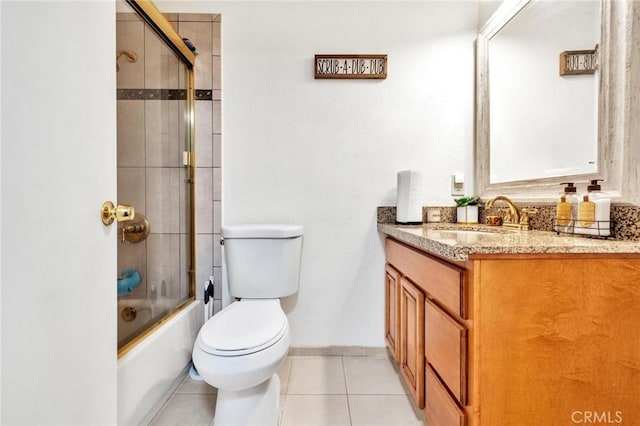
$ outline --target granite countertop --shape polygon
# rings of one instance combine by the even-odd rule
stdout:
[[[576,254],[629,253],[640,254],[640,243],[636,241],[620,241],[589,238],[567,235],[558,235],[554,232],[538,231],[523,231],[500,227],[492,227],[484,225],[463,225],[444,223],[438,223],[418,225],[402,225],[379,223],[378,230],[398,240],[452,260],[463,261],[474,255],[491,254]]]

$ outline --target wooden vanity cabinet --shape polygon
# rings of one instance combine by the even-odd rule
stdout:
[[[588,419],[600,419],[600,423],[640,425],[640,254],[479,254],[464,262],[449,262],[388,237],[386,243],[387,277],[391,275],[400,294],[388,292],[387,310],[392,310],[400,327],[392,341],[399,358],[400,369],[417,405],[424,408],[425,423],[431,426],[509,426],[570,425]]]
[[[400,357],[396,359],[406,384],[419,408],[433,407],[445,400],[450,407],[464,406],[467,398],[467,333],[462,317],[467,314],[465,271],[457,265],[453,265],[391,239],[387,239],[386,246],[387,261],[386,270],[386,318],[399,311],[400,332],[395,340],[390,339],[387,330],[387,343],[392,353],[396,347]],[[400,295],[393,307],[394,292],[390,291],[393,280],[400,283]],[[441,391],[430,398],[425,392]],[[434,412],[443,410],[435,407]]]
[[[578,423],[640,425],[640,256],[636,254],[601,254],[481,256],[473,258],[475,339],[473,371],[474,425],[516,424],[524,426],[551,425],[572,425]]]

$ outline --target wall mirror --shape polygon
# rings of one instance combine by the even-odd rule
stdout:
[[[613,2],[593,0],[569,2],[554,2],[539,0],[508,0],[502,3],[480,32],[477,42],[476,147],[476,183],[478,192],[484,199],[501,193],[522,201],[552,201],[561,190],[560,182],[570,181],[580,183],[596,178],[605,180],[604,189],[611,193],[616,201],[633,201],[624,197],[632,188],[628,185],[633,164],[624,165],[629,121],[624,119],[629,110],[628,64],[631,44],[633,16],[638,14],[631,2]],[[598,67],[594,74],[560,75],[560,52],[597,49]],[[581,192],[584,185],[578,184]]]

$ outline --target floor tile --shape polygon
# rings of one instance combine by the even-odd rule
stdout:
[[[355,394],[404,395],[405,391],[401,383],[401,378],[393,366],[391,360],[382,358],[354,357],[344,357],[343,359],[347,391],[350,395]]]
[[[289,380],[292,361],[290,357],[287,357],[282,365],[278,370],[277,373],[279,377],[280,381],[281,388],[280,393],[285,395],[287,392],[288,384]]]
[[[287,395],[280,426],[350,426],[349,410],[346,395]]]
[[[279,403],[280,403],[279,410],[279,425],[280,425],[282,417],[283,417],[285,404],[287,395],[281,393]]]
[[[280,426],[339,426],[343,425],[366,426],[381,426],[385,425],[404,426],[422,425],[422,414],[414,410],[401,383],[401,379],[391,360],[377,356],[289,356],[278,371],[281,383],[280,409],[281,413]],[[152,426],[179,425],[211,425],[215,409],[216,389],[203,382],[193,381],[187,376],[152,421]]]
[[[194,426],[209,426],[213,419],[216,395],[198,394],[173,394],[149,425],[154,426],[187,425]]]
[[[421,416],[416,413],[406,395],[348,395],[351,419],[352,426],[422,426],[423,422]]]
[[[387,347],[362,347],[356,346],[354,347],[345,347],[344,349],[343,356],[356,356],[360,357],[381,358],[388,358],[389,355]]]
[[[291,367],[287,393],[288,395],[299,394],[346,394],[342,357],[293,357]]]
[[[187,375],[178,387],[175,392],[177,394],[216,394],[217,390],[213,387],[203,381],[192,380],[187,373]]]

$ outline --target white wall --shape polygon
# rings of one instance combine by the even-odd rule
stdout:
[[[395,204],[396,171],[409,168],[423,170],[427,184],[425,204],[451,204],[450,173],[461,172],[467,175],[468,188],[472,188],[474,69],[474,42],[479,12],[474,2],[157,2],[164,12],[222,13],[223,67],[223,223],[260,222],[291,222],[305,225],[305,240],[301,281],[297,300],[286,302],[293,333],[292,346],[362,345],[383,347],[383,247],[376,229],[376,206]],[[313,55],[320,53],[388,53],[388,78],[383,81],[313,80]]]
[[[2,44],[1,84],[1,190],[2,370],[2,424],[30,424],[96,425],[116,423],[116,232],[114,227],[106,228],[99,220],[100,204],[107,199],[115,201],[116,189],[115,66],[115,34],[114,3],[110,1],[86,2],[70,1],[42,2],[2,1],[0,33]]]
[[[0,310],[2,306],[2,229],[2,178],[0,172]],[[2,377],[2,320],[1,309],[0,312],[0,377]],[[2,102],[0,102],[0,147],[2,146]],[[0,383],[0,422],[2,418],[2,387]],[[2,98],[2,65],[0,67],[0,101]],[[0,58],[2,58],[2,53],[1,32],[0,35]],[[0,24],[2,21],[2,3],[0,3]],[[2,150],[0,149],[0,164],[2,164]],[[1,65],[1,59],[0,64]]]
[[[491,17],[502,2],[502,0],[480,0],[479,6],[478,27],[479,30],[482,29],[490,17]]]

